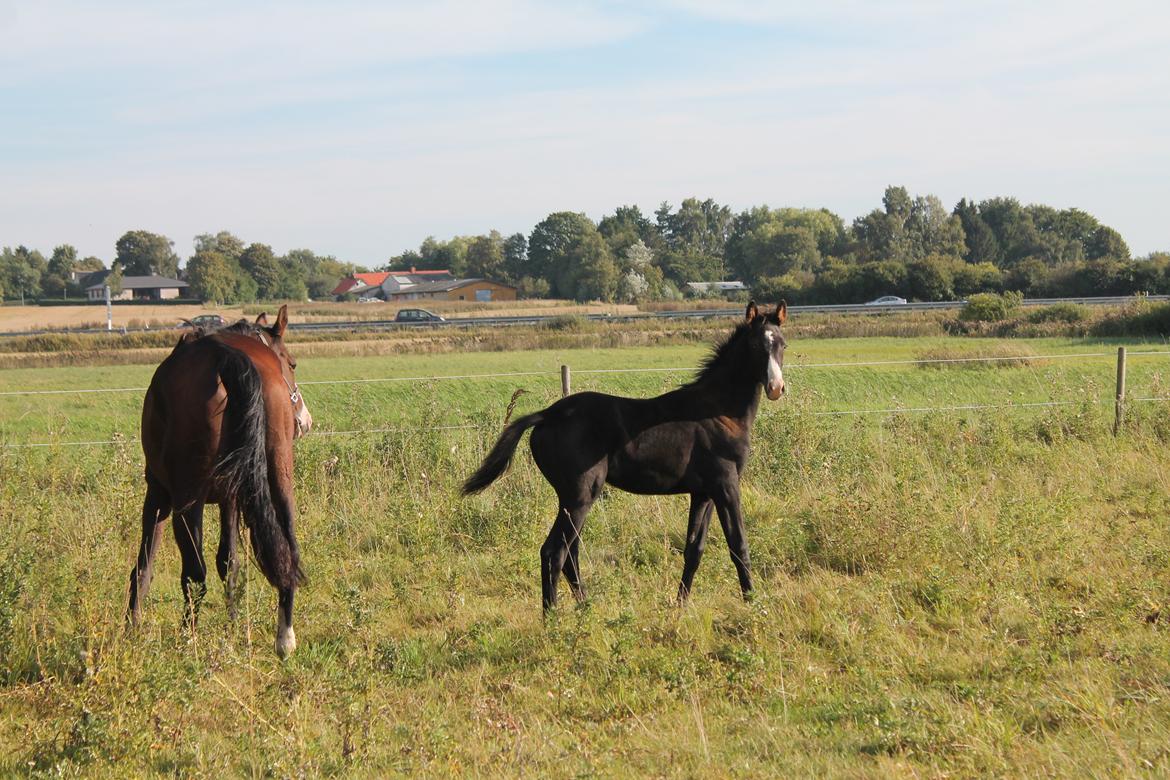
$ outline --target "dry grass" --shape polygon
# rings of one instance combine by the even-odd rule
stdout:
[[[49,329],[76,329],[106,326],[104,304],[70,306],[0,306],[0,332]],[[174,327],[183,318],[189,319],[203,314],[217,313],[231,321],[245,315],[240,307],[218,307],[191,305],[114,305],[112,309],[114,328],[135,327],[134,321],[154,327]]]
[[[981,343],[977,349],[954,345],[931,348],[920,353],[917,357],[920,368],[940,370],[949,369],[1023,368],[1043,365],[1045,361],[1039,358],[1034,350],[1025,343],[1000,342],[991,344]]]

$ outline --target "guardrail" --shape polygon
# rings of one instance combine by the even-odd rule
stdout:
[[[289,328],[296,331],[363,330],[385,330],[446,327],[498,327],[541,324],[567,315],[521,315],[502,317],[477,317],[457,318],[436,322],[398,322],[394,320],[335,321],[290,323]],[[850,304],[790,306],[789,313],[834,313],[877,314],[894,312],[955,309],[962,307],[967,301],[955,301],[890,304]],[[702,319],[720,317],[742,316],[744,310],[742,306],[714,309],[642,312],[632,314],[596,314],[578,315],[588,320],[614,322],[659,319]],[[1039,306],[1067,303],[1087,305],[1120,305],[1134,300],[1133,296],[1025,299],[1022,306]],[[105,329],[90,328],[0,332],[0,337],[61,334],[107,333]],[[1144,298],[1149,301],[1170,301],[1170,295],[1149,295]],[[147,332],[150,328],[116,329],[118,333]]]

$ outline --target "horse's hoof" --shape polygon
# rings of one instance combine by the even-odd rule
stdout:
[[[277,634],[275,649],[278,656],[281,660],[285,659],[295,651],[297,643],[294,629],[291,626],[286,630]]]

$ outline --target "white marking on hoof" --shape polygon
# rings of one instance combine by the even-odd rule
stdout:
[[[275,647],[276,653],[281,660],[285,659],[295,651],[297,644],[295,632],[292,626],[283,626],[283,619],[278,619],[278,624]]]

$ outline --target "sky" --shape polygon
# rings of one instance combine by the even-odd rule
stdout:
[[[109,262],[118,236],[132,228],[164,233],[186,259],[197,234],[225,230],[283,251],[302,247],[372,268],[430,236],[525,232],[554,210],[583,211],[595,220],[626,203],[650,213],[661,203],[709,197],[739,210],[755,205],[829,208],[848,221],[877,207],[890,183],[954,202],[998,196],[1085,210],[1121,232],[1136,255],[1170,248],[1170,70],[1164,57],[1170,12],[1167,2],[1003,2],[662,0],[644,2],[503,0],[399,2],[0,2],[0,245],[24,244],[47,252],[65,242]]]

